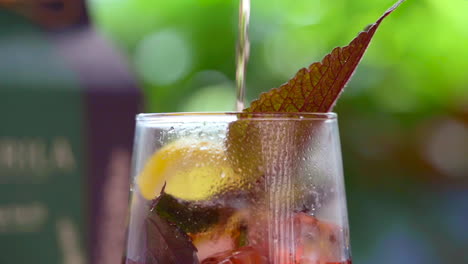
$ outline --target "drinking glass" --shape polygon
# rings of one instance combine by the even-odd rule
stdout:
[[[133,178],[126,250],[123,263],[134,264],[193,264],[237,263],[288,264],[326,264],[351,263],[348,222],[337,117],[336,113],[187,113],[141,114],[137,116],[133,163]]]

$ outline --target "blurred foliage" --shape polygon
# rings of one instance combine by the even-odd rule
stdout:
[[[468,250],[468,241],[456,231],[467,233],[468,211],[456,205],[468,204],[468,18],[468,0],[408,0],[382,24],[362,62],[335,109],[339,113],[348,196],[354,258],[357,263],[468,263],[467,256],[459,253]],[[90,11],[97,26],[120,46],[132,63],[146,95],[147,111],[156,112],[183,111],[229,111],[234,109],[235,50],[237,35],[238,2],[233,0],[90,0]],[[344,46],[370,23],[375,21],[395,0],[253,0],[252,5],[250,32],[251,50],[247,76],[247,97],[250,102],[260,94],[288,80],[299,69],[319,60],[336,46]]]
[[[224,74],[229,80],[234,81],[235,63],[235,42],[237,34],[237,0],[175,0],[171,1],[139,0],[92,0],[91,11],[95,21],[102,30],[110,35],[126,52],[137,68],[147,94],[149,111],[178,111],[200,87],[195,87],[189,82],[195,74],[204,70],[214,70]],[[454,0],[443,2],[432,0],[408,1],[382,25],[368,51],[357,73],[340,103],[345,105],[356,97],[362,99],[367,98],[385,112],[413,112],[463,103],[467,99],[468,67],[468,38],[467,0]],[[248,69],[248,99],[252,100],[261,92],[277,86],[288,79],[300,68],[320,59],[334,47],[345,45],[369,23],[373,22],[394,0],[359,1],[339,0],[296,0],[292,1],[278,0],[259,0],[252,3],[250,34],[252,44],[250,61]],[[173,71],[183,70],[183,74],[169,82],[159,83],[144,75],[144,69],[157,67]],[[148,39],[166,33],[173,34],[173,40],[145,48]],[[160,59],[160,62],[138,59],[142,57]],[[153,57],[158,51],[167,57]],[[206,104],[216,101],[207,97]],[[230,106],[220,110],[230,110]]]

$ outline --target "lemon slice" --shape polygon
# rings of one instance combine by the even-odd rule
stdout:
[[[151,156],[141,173],[137,179],[137,184],[143,197],[149,200],[155,198],[160,192],[166,181],[166,193],[185,200],[203,200],[228,188],[241,185],[241,178],[235,174],[228,161],[222,144],[208,141],[199,141],[187,139],[181,139],[173,142],[165,146]]]

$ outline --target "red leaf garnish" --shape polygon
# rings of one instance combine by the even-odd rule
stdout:
[[[302,68],[291,80],[279,87],[262,94],[259,99],[255,100],[250,107],[244,110],[246,112],[328,112],[332,109],[341,93],[355,71],[381,22],[401,4],[404,0],[400,0],[390,8],[373,24],[368,27],[366,31],[361,32],[348,46],[335,48],[330,54],[326,55],[322,61],[313,63],[307,68]]]
[[[281,114],[281,120],[261,121],[264,116],[274,117],[279,112],[327,112],[331,110],[344,87],[351,77],[365,52],[371,40],[382,21],[400,5],[405,0],[400,0],[389,9],[373,24],[368,27],[366,31],[360,33],[348,46],[341,48],[336,48],[320,62],[313,63],[309,68],[303,68],[288,83],[261,95],[259,99],[253,102],[249,108],[238,114],[238,120],[229,124],[229,129],[225,143],[229,159],[233,168],[238,169],[240,174],[248,181],[249,177],[255,180],[262,175],[267,179],[273,177],[268,173],[277,169],[273,166],[280,164],[284,168],[294,171],[294,167],[297,162],[293,157],[301,154],[315,130],[320,131],[319,122],[295,122],[302,117],[296,114],[287,115]]]
[[[160,200],[158,197],[153,203],[150,211],[145,221],[146,233],[146,243],[147,249],[146,264],[158,264],[162,263],[169,264],[198,264],[199,262],[196,254],[197,250],[193,244],[189,236],[176,225],[161,217],[155,209]],[[161,198],[164,193],[164,186],[160,196]]]

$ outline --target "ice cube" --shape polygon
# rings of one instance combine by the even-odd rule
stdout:
[[[222,252],[214,255],[204,260],[201,264],[268,264],[268,261],[266,257],[262,255],[256,250],[252,247],[243,247],[238,249],[230,251]]]
[[[321,221],[312,216],[299,212],[294,216],[295,235],[297,240],[296,261],[297,264],[307,264],[311,263],[318,264],[323,264],[342,261],[346,259],[345,252],[345,244],[343,231],[336,225],[323,221]]]

